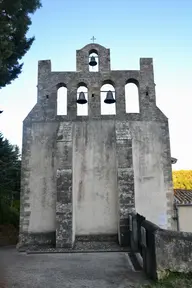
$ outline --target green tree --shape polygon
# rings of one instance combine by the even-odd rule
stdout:
[[[22,71],[23,64],[18,62],[26,53],[30,48],[35,38],[27,38],[26,35],[31,24],[30,14],[32,14],[41,7],[41,0],[0,0],[0,89],[5,86],[18,77],[18,76]]]
[[[18,146],[11,145],[7,139],[4,139],[3,135],[0,132],[0,224],[6,224],[4,223],[14,224],[18,224],[19,210],[20,186],[20,180],[21,160]]]

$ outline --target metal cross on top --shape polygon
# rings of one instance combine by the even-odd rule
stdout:
[[[93,36],[91,39],[93,42],[94,44],[94,41],[97,39]]]

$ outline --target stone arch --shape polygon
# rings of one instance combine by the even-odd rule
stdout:
[[[98,56],[98,50],[94,48],[93,48],[89,51],[89,55],[93,53],[97,54]]]
[[[62,83],[58,83],[56,87],[57,87],[57,115],[67,115],[67,88],[66,84]]]
[[[82,86],[88,88],[87,84],[83,81],[79,82],[77,85],[77,89]]]
[[[80,92],[84,92],[85,98],[88,102],[88,91],[88,88],[85,82],[79,82],[77,86],[77,99],[79,98]],[[78,104],[77,102],[77,115],[80,116],[88,116],[88,103],[87,101],[87,103],[83,104]]]
[[[130,80],[129,78],[125,85],[125,107],[126,113],[140,113],[139,96],[139,84],[138,80],[131,78]]]
[[[126,82],[126,84],[131,84],[129,83],[135,84],[138,88],[139,90],[139,81],[138,80],[133,78],[129,78]]]
[[[62,87],[63,87],[67,88],[67,85],[65,83],[61,82],[56,85],[57,90]]]
[[[114,81],[110,79],[105,79],[107,80],[103,80],[102,85],[101,83],[102,86],[106,84],[112,85],[114,88],[115,90],[115,82]]]
[[[116,99],[115,85],[113,81],[111,80],[104,80],[100,89],[100,95],[101,111],[101,115],[115,115],[116,113],[116,103],[111,104],[107,104],[103,101],[106,99],[107,93],[110,90],[112,92],[114,100],[115,99]]]

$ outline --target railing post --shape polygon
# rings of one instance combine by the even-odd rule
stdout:
[[[145,217],[139,214],[137,214],[137,221],[138,231],[137,229],[138,235],[138,248],[139,252],[141,255],[142,257],[143,251],[143,246],[141,244],[141,227],[142,223],[145,219]]]
[[[142,222],[141,227],[141,242],[140,242],[142,247],[143,267],[144,272],[152,279],[155,280],[157,279],[156,259],[155,246],[155,230],[156,232],[160,228],[154,224],[146,220]]]
[[[128,215],[129,219],[129,223],[130,239],[130,243],[131,249],[133,252],[137,252],[138,250],[138,234],[137,219],[137,215],[136,213],[132,213]]]

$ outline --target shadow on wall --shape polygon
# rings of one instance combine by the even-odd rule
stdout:
[[[18,243],[18,238],[19,230],[12,225],[8,225],[10,224],[6,225],[0,225],[0,247],[4,246],[15,245]]]

